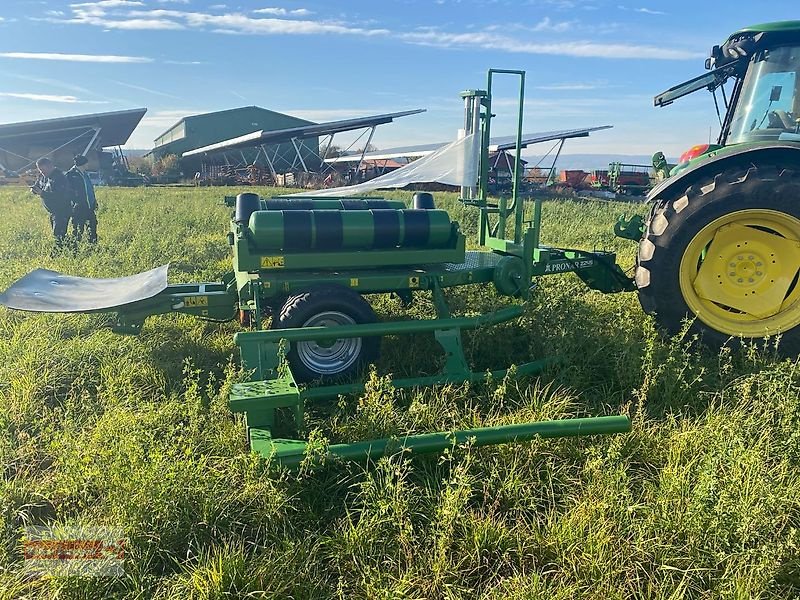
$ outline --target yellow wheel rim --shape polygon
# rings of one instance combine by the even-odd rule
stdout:
[[[679,276],[680,287],[684,300],[698,319],[713,329],[728,335],[747,337],[760,337],[785,332],[800,324],[800,285],[797,280],[800,267],[800,219],[782,212],[763,209],[750,209],[731,213],[713,221],[698,232],[688,245],[680,263]]]

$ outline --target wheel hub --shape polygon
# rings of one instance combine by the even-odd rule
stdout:
[[[297,356],[307,368],[321,375],[337,375],[352,366],[358,358],[362,347],[362,338],[341,338],[336,340],[298,342],[296,346]],[[331,327],[355,324],[355,320],[348,315],[337,311],[327,311],[313,316],[304,323],[302,327]]]
[[[693,282],[694,289],[699,297],[726,308],[761,319],[773,316],[780,312],[789,289],[793,285],[800,261],[800,244],[795,240],[787,239],[776,233],[736,223],[731,223],[718,228],[706,251],[704,259]]]
[[[731,284],[746,287],[752,287],[758,284],[767,276],[766,273],[769,268],[765,263],[763,257],[755,253],[752,254],[748,252],[747,254],[736,253],[730,258],[727,276]]]

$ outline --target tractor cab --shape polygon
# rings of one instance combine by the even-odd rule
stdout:
[[[761,49],[750,60],[743,80],[738,84],[732,110],[723,134],[722,143],[733,144],[763,141],[800,141],[800,44]]]
[[[694,151],[682,158],[694,159],[701,158],[723,146],[764,142],[800,142],[800,20],[749,27],[732,34],[722,46],[714,46],[705,64],[710,72],[673,87],[655,97],[654,104],[658,107],[666,106],[678,99],[701,89],[707,89],[712,93],[720,121],[721,130],[717,144],[708,146],[700,153]],[[673,175],[685,169],[690,163],[684,161],[673,170]]]

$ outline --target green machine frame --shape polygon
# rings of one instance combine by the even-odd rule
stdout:
[[[464,91],[466,133],[481,136],[480,169],[477,188],[461,188],[461,201],[480,210],[479,241],[488,250],[466,251],[464,237],[454,222],[450,246],[435,250],[393,249],[338,253],[306,251],[275,253],[254,251],[249,230],[242,224],[232,223],[229,240],[233,248],[235,272],[241,309],[248,311],[257,330],[237,333],[234,339],[241,350],[242,366],[253,373],[252,381],[234,385],[230,400],[231,409],[245,414],[251,447],[261,454],[272,455],[285,464],[295,464],[305,455],[305,441],[272,438],[276,410],[282,409],[293,417],[295,429],[302,430],[304,401],[363,391],[363,384],[344,384],[301,387],[296,383],[290,367],[282,360],[288,343],[333,341],[337,339],[433,332],[446,357],[438,375],[392,380],[395,387],[402,388],[485,380],[487,374],[471,371],[462,349],[461,332],[517,319],[525,309],[518,305],[475,317],[452,317],[443,290],[448,287],[492,283],[501,295],[527,298],[533,277],[574,271],[589,287],[608,293],[633,290],[632,282],[615,263],[615,254],[545,247],[540,245],[541,199],[534,200],[531,219],[526,216],[526,207],[518,193],[522,174],[519,170],[525,83],[525,71],[492,70],[488,74],[487,90]],[[321,285],[339,286],[364,294],[393,292],[410,301],[416,291],[430,291],[436,309],[437,319],[360,324],[347,326],[260,330],[264,304]],[[626,416],[574,419],[545,424],[534,423],[466,432],[453,432],[410,436],[393,442],[386,440],[329,446],[327,453],[344,458],[375,457],[398,445],[418,453],[441,451],[454,442],[469,437],[482,444],[522,441],[536,435],[573,435],[627,431],[631,425]],[[492,205],[487,198],[492,87],[495,76],[505,74],[519,77],[519,105],[515,170],[512,196]],[[542,371],[547,360],[518,364],[516,374],[529,375]],[[506,375],[507,368],[491,373],[496,380]],[[507,237],[508,226],[513,224],[513,237]]]
[[[463,350],[461,332],[514,320],[523,314],[524,307],[518,304],[476,317],[452,316],[444,289],[463,285],[492,284],[501,295],[527,299],[534,277],[574,271],[589,287],[606,293],[634,290],[632,281],[619,269],[613,253],[547,247],[540,244],[542,200],[526,203],[519,197],[525,71],[489,70],[486,90],[463,91],[466,133],[481,137],[477,186],[461,188],[461,202],[479,211],[479,250],[466,250],[465,236],[444,211],[406,210],[403,203],[374,199],[302,198],[310,207],[302,216],[309,224],[306,238],[318,241],[329,234],[324,225],[333,215],[343,224],[336,249],[312,244],[294,246],[285,226],[287,211],[270,209],[275,202],[244,194],[225,202],[237,205],[227,238],[232,251],[233,271],[220,282],[172,285],[148,299],[109,309],[117,313],[116,327],[120,332],[137,333],[147,316],[178,311],[213,320],[229,320],[236,317],[251,328],[234,335],[249,380],[233,386],[229,400],[232,411],[244,414],[251,449],[292,468],[307,457],[307,442],[291,437],[304,431],[304,402],[362,391],[362,383],[299,385],[286,355],[293,344],[431,332],[444,353],[443,367],[438,374],[392,380],[393,387],[404,388],[486,380],[487,373],[472,371]],[[409,304],[420,291],[430,293],[437,313],[434,319],[362,323],[334,326],[304,326],[286,329],[264,329],[265,317],[294,295],[320,287],[361,295],[394,293]],[[526,441],[536,436],[549,437],[629,432],[631,420],[622,415],[435,433],[327,446],[326,454],[331,457],[364,460],[403,448],[415,453],[438,452],[469,439],[477,445]],[[493,204],[487,196],[493,84],[499,74],[519,78],[519,101],[516,156],[512,195]],[[381,246],[370,224],[380,211],[369,209],[383,202],[380,208],[394,211],[400,231],[414,219],[426,219],[428,231],[436,230],[437,243]],[[547,359],[516,365],[517,375],[538,374],[548,363]],[[238,202],[250,201],[251,212],[241,217]],[[490,373],[495,380],[505,377],[507,368]],[[281,426],[291,436],[280,438],[273,434]],[[357,206],[353,211],[342,210],[342,201]]]

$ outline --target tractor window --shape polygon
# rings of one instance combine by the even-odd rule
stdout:
[[[730,127],[727,143],[732,144],[776,139],[785,132],[796,133],[800,117],[800,78],[797,73],[800,68],[800,47],[780,47],[759,53],[749,66]]]

